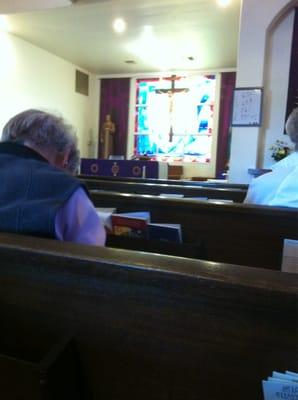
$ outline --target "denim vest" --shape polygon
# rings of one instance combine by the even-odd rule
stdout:
[[[34,151],[27,147],[20,144],[9,142],[0,143],[0,231],[5,232],[9,232],[55,238],[55,218],[57,211],[81,185],[78,180],[62,171],[50,165],[47,160]]]

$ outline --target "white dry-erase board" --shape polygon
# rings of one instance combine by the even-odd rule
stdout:
[[[262,88],[235,88],[234,91],[233,103],[232,124],[230,124],[234,127],[256,127],[261,126],[262,102],[262,96],[263,92]]]

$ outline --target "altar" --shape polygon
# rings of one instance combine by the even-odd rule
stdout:
[[[115,177],[128,177],[145,178],[168,179],[168,164],[165,162],[152,161],[132,160],[118,160],[98,159],[94,159],[82,158],[81,161],[80,173],[84,175],[106,176]]]

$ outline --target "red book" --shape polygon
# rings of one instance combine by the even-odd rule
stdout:
[[[147,238],[147,225],[150,220],[150,212],[131,212],[133,213],[113,214],[111,215],[112,221],[113,233],[116,235],[120,235],[132,237],[136,237]]]

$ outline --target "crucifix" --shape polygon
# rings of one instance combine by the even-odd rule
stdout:
[[[174,97],[175,93],[187,92],[190,90],[187,88],[176,88],[175,85],[175,81],[182,79],[176,75],[172,75],[169,77],[163,78],[163,79],[171,81],[171,87],[168,89],[157,89],[154,91],[158,94],[168,94],[169,100],[169,107],[170,121],[169,142],[172,142],[174,132],[173,131],[173,111]]]

